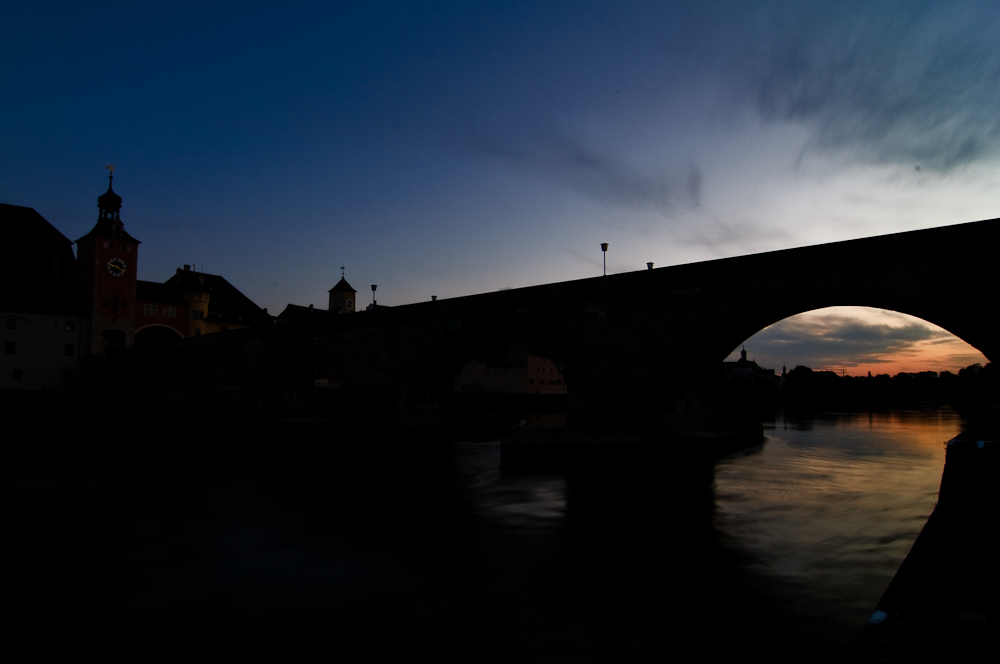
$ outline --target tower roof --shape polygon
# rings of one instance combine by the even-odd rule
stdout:
[[[122,203],[122,198],[113,191],[111,183],[114,175],[109,175],[109,188],[105,193],[98,197],[98,205],[100,212],[97,224],[85,235],[77,240],[77,242],[91,236],[102,237],[112,237],[137,243],[141,242],[124,231],[124,224],[120,221],[119,213]]]
[[[98,198],[98,207],[102,212],[115,213],[119,213],[122,203],[122,198],[113,191],[112,186],[113,174],[109,176],[109,187],[107,191]]]
[[[358,292],[343,278],[334,286],[327,292],[341,292],[348,291],[354,293]]]

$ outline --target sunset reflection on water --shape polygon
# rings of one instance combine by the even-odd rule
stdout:
[[[962,419],[949,407],[924,410],[869,413],[826,413],[798,419],[780,415],[766,425],[767,442],[755,451],[719,462],[716,471],[717,526],[740,548],[752,556],[755,571],[789,587],[788,600],[799,613],[826,617],[843,625],[847,633],[862,624],[896,572],[935,506],[944,462],[944,443],[964,429]]]

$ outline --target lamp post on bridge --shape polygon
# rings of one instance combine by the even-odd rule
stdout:
[[[606,253],[609,246],[609,243],[601,243],[602,255],[603,253],[604,261],[604,276],[606,276]]]
[[[375,293],[378,285],[372,284],[371,287],[373,298],[372,306],[375,307],[376,302],[375,297]]]

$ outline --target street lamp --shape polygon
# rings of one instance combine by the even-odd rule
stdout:
[[[609,246],[609,243],[601,243],[601,248],[603,253],[604,259],[604,276],[606,276],[606,253]]]
[[[646,263],[648,270],[652,270],[653,268],[654,263],[652,262],[648,262]]]
[[[371,288],[373,296],[373,309],[376,303],[375,296],[375,292],[377,288],[377,285],[373,284],[372,283]]]

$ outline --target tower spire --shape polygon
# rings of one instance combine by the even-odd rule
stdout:
[[[114,167],[113,163],[106,166],[109,173],[109,190],[98,198],[99,218],[110,218],[116,220],[120,220],[120,210],[122,202],[122,198],[115,193],[112,188]]]

